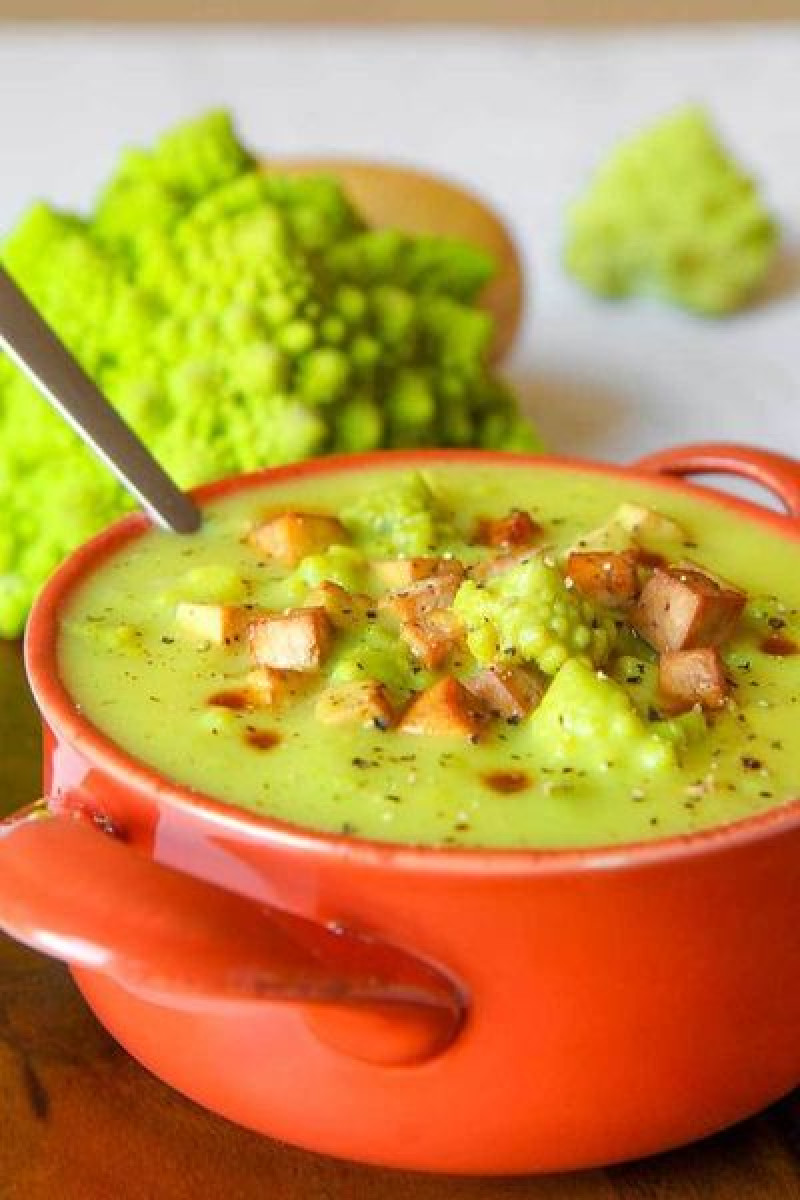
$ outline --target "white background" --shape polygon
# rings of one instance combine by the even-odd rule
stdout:
[[[5,230],[35,195],[65,206],[86,206],[124,143],[147,143],[164,128],[209,106],[230,106],[246,141],[265,155],[317,151],[390,158],[427,165],[479,188],[507,218],[525,253],[531,307],[509,370],[550,446],[561,452],[623,460],[671,442],[705,439],[749,440],[800,455],[800,25],[608,33],[499,32],[439,30],[144,29],[61,29],[54,25],[24,30],[0,26],[0,227]],[[563,209],[600,156],[615,140],[688,99],[706,103],[738,156],[760,177],[785,233],[785,250],[762,303],[744,314],[721,321],[702,321],[654,304],[605,305],[586,296],[563,274],[559,261]]]

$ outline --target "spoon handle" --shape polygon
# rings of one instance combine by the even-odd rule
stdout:
[[[93,451],[113,472],[158,525],[178,533],[193,533],[200,527],[202,518],[199,510],[189,496],[179,490],[139,439],[110,404],[4,269],[0,265],[0,344],[50,403],[68,422]]]

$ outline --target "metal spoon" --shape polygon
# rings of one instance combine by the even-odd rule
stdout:
[[[128,425],[121,418],[4,269],[0,265],[0,344],[50,403],[67,421],[90,448],[111,470],[157,524],[176,533],[193,533],[203,524],[200,510],[186,494],[179,490]]]

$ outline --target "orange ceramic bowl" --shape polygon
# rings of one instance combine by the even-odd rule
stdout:
[[[550,852],[408,848],[326,835],[281,824],[189,792],[126,756],[87,723],[59,681],[56,654],[58,615],[72,586],[147,526],[143,517],[124,520],[74,554],[47,585],[30,620],[26,647],[30,679],[45,723],[48,806],[23,813],[0,829],[0,922],[10,933],[71,963],[78,985],[102,1023],[147,1068],[199,1103],[251,1128],[302,1146],[367,1162],[448,1172],[509,1173],[584,1167],[650,1154],[717,1130],[773,1101],[800,1081],[800,800],[712,832],[635,845]],[[709,504],[725,505],[740,521],[777,529],[795,548],[800,540],[800,464],[766,453],[717,446],[668,451],[633,468],[652,484],[654,474],[715,470],[751,475],[782,496],[790,518],[707,492]],[[200,499],[294,475],[351,472],[384,460],[372,456],[315,462],[205,488]],[[503,461],[500,455],[439,451],[393,455],[392,462]],[[630,469],[563,461],[564,471],[631,474]],[[664,478],[665,491],[693,486]],[[530,458],[531,472],[554,461]]]

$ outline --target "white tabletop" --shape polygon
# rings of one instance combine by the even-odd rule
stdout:
[[[520,241],[529,271],[530,310],[509,371],[552,449],[622,461],[671,442],[705,439],[748,440],[800,455],[800,25],[596,34],[442,30],[173,29],[0,28],[0,227],[6,228],[34,195],[68,206],[85,206],[124,143],[145,143],[170,124],[210,106],[230,106],[248,143],[267,154],[321,151],[396,159],[427,165],[478,187],[502,210]],[[722,321],[705,321],[653,304],[607,305],[589,298],[566,277],[559,262],[563,210],[601,154],[619,137],[687,100],[705,102],[738,155],[760,177],[785,233],[785,249],[766,301],[744,314]]]

